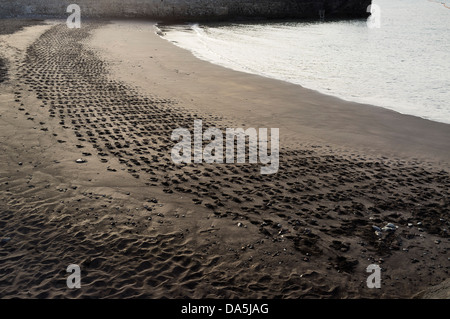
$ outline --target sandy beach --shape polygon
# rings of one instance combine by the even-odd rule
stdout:
[[[230,70],[200,60],[157,35],[155,23],[138,21],[87,22],[79,29],[68,29],[62,21],[35,22],[31,25],[0,19],[0,24],[11,26],[0,34],[0,133],[1,141],[0,170],[0,298],[410,298],[449,279],[450,126],[372,106],[349,102],[284,82]],[[174,164],[171,158],[172,130],[182,127],[191,129],[195,119],[202,119],[204,127],[280,128],[280,164],[278,174],[261,175],[258,164]],[[382,289],[368,289],[366,266],[377,263],[382,269]],[[69,290],[66,285],[67,267],[71,264],[81,265],[81,289]],[[382,228],[390,223],[395,226],[395,230],[376,233],[374,226]]]

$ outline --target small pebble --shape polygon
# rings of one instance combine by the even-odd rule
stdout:
[[[373,230],[375,230],[377,232],[381,232],[381,229],[380,228],[376,226],[372,226]]]

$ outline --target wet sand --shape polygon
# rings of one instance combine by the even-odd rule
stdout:
[[[157,36],[151,24],[123,22],[111,24],[89,22],[78,30],[70,30],[63,24],[30,27],[11,36],[0,36],[0,44],[8,72],[6,80],[0,84],[0,135],[2,139],[0,187],[0,270],[0,297],[59,298],[63,297],[172,298],[386,298],[409,297],[448,278],[449,149],[450,126],[373,107],[343,101],[286,83],[228,70],[199,60]],[[276,175],[261,175],[257,164],[197,164],[175,165],[169,156],[173,145],[169,135],[178,127],[192,128],[194,119],[202,119],[204,127],[279,127],[281,136],[280,169]],[[367,289],[365,267],[375,263],[382,267],[382,289]],[[82,270],[82,289],[68,291],[66,267],[78,263]],[[391,222],[399,228],[376,235],[373,226],[382,227]]]

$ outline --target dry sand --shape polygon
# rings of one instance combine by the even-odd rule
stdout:
[[[0,45],[8,75],[0,85],[0,135],[2,139],[0,187],[0,297],[43,297],[248,298],[384,298],[409,297],[448,278],[449,172],[449,125],[436,123],[370,106],[347,102],[286,83],[228,70],[199,60],[157,36],[151,23],[134,22],[92,23],[72,31],[62,24],[29,27],[12,35],[0,36]],[[258,166],[247,164],[206,164],[174,165],[170,158],[172,130],[178,127],[192,128],[194,119],[203,119],[204,126],[231,127],[280,127],[281,136],[280,170],[276,175],[260,176]],[[383,268],[381,289],[367,289],[365,268],[375,262]],[[68,264],[80,264],[82,271],[82,289],[69,290],[66,286]],[[377,236],[371,226],[383,227],[390,222],[399,227],[396,231]],[[79,158],[87,159],[86,163],[74,163]]]

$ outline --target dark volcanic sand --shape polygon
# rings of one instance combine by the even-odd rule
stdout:
[[[0,35],[11,34],[12,34],[26,27],[42,24],[44,20],[32,19],[1,19],[0,17]]]
[[[194,119],[203,119],[203,127],[240,127],[212,115],[196,114],[184,109],[174,101],[151,96],[146,96],[120,82],[108,79],[108,65],[84,45],[91,31],[102,25],[93,23],[78,30],[68,30],[65,25],[54,26],[30,46],[20,67],[15,94],[15,107],[20,110],[19,116],[32,121],[46,132],[46,125],[29,116],[37,111],[23,101],[30,93],[39,99],[40,116],[55,122],[77,140],[77,148],[95,150],[85,158],[94,157],[104,163],[102,174],[114,174],[118,171],[108,163],[115,163],[148,188],[149,198],[154,190],[163,189],[163,199],[182,197],[186,207],[193,207],[191,222],[179,222],[183,217],[173,212],[158,213],[158,200],[141,203],[139,214],[120,207],[118,199],[93,192],[77,193],[76,189],[54,190],[57,185],[51,185],[53,202],[42,209],[44,186],[26,192],[21,185],[0,180],[0,193],[2,197],[1,231],[14,239],[1,247],[0,264],[3,274],[0,284],[0,297],[20,296],[43,297],[79,297],[256,297],[281,298],[408,297],[431,285],[439,284],[448,277],[448,241],[450,177],[447,171],[416,162],[392,158],[366,158],[360,155],[341,154],[330,147],[299,145],[295,148],[282,148],[280,152],[280,170],[276,175],[260,176],[259,167],[247,164],[197,165],[174,165],[170,157],[172,130],[179,127],[192,127]],[[81,260],[87,276],[84,290],[69,292],[65,288],[65,267],[75,260]],[[383,291],[375,291],[365,288],[365,268],[373,262],[383,267]],[[371,226],[384,227],[389,222],[399,227],[396,231],[377,236]],[[195,227],[195,213],[207,217],[211,227]],[[157,223],[176,225],[165,233]],[[154,225],[160,233],[149,235],[149,225]],[[66,141],[50,136],[62,145]],[[33,191],[33,199],[23,200]],[[22,269],[19,280],[16,269]]]

